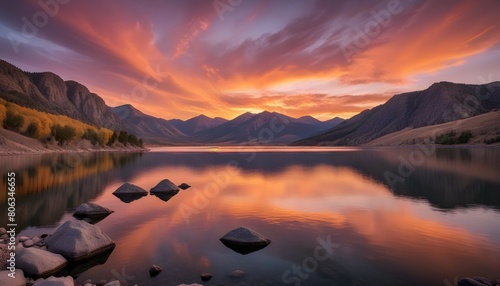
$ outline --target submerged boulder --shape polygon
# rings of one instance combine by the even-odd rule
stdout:
[[[76,208],[76,209],[73,214],[73,216],[79,219],[86,219],[87,222],[91,223],[95,223],[105,218],[112,213],[113,213],[113,211],[107,208],[106,208],[94,203],[85,203]]]
[[[255,231],[245,227],[239,227],[229,232],[220,239],[223,244],[229,248],[241,254],[247,254],[261,249],[269,245],[271,241]]]
[[[185,183],[183,183],[178,186],[178,187],[183,190],[185,190],[191,187],[191,186]]]
[[[47,277],[51,275],[55,274],[62,270],[68,263],[66,259],[62,255],[49,252],[48,251],[36,248],[24,248],[16,254],[17,266],[18,268],[22,269],[25,274],[29,276],[40,277]]]
[[[52,276],[46,279],[39,279],[34,282],[33,286],[74,286],[74,280],[71,276],[63,277],[54,277]]]
[[[165,194],[177,194],[179,191],[179,187],[178,187],[168,179],[163,179],[165,180],[160,181],[157,185],[150,190],[150,193],[153,194],[160,194],[158,193]]]
[[[125,183],[112,193],[116,195],[121,194],[136,194],[147,195],[148,193],[147,191],[142,188],[137,186],[133,184],[127,183]]]
[[[48,251],[55,253],[60,254],[70,261],[78,261],[89,258],[114,248],[115,244],[110,238],[97,227],[84,221],[76,220],[69,220],[62,225],[50,236],[45,239]]]
[[[84,216],[103,215],[108,215],[112,213],[113,213],[113,211],[107,208],[101,206],[97,204],[89,202],[90,203],[85,203],[76,208],[76,209],[73,214],[75,216]]]

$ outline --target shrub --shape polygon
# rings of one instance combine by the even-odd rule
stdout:
[[[112,145],[115,143],[118,137],[118,135],[116,131],[114,131],[109,140],[107,145],[111,146]]]
[[[76,136],[76,130],[74,127],[68,126],[67,125],[63,126],[57,124],[55,125],[54,125],[52,129],[53,135],[55,137],[56,141],[58,141],[60,146],[61,146],[68,141],[73,140]]]
[[[38,134],[38,130],[39,130],[38,124],[37,124],[33,122],[29,124],[26,130],[25,135],[30,137],[33,138],[37,138]]]
[[[4,128],[14,131],[16,131],[16,132],[20,130],[24,123],[24,117],[20,115],[14,114],[13,112],[9,111],[7,111],[5,120],[4,120],[3,124]]]
[[[457,138],[456,134],[457,135],[455,131],[450,131],[446,133],[439,135],[436,136],[435,141],[436,144],[450,145],[457,144],[465,144],[469,142],[471,138],[475,137],[474,136],[471,131],[465,131],[461,133]]]
[[[461,144],[465,144],[469,142],[471,138],[473,138],[474,137],[472,133],[469,131],[465,131],[461,133],[458,139],[458,143]]]
[[[118,137],[118,141],[126,146],[128,142],[128,135],[126,131],[120,131]]]
[[[85,139],[90,140],[93,145],[95,145],[97,144],[99,140],[98,139],[98,135],[96,131],[93,129],[89,128],[83,133],[82,138],[83,139]]]

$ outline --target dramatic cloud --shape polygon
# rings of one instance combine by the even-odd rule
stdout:
[[[300,1],[296,0],[258,1],[205,1],[201,0],[169,1],[152,0],[139,2],[130,0],[96,1],[30,0],[5,2],[0,13],[0,57],[26,70],[33,71],[52,71],[67,79],[77,80],[99,94],[111,105],[130,103],[147,113],[166,118],[187,118],[200,114],[231,118],[245,111],[272,110],[296,117],[308,114],[325,119],[337,116],[349,117],[365,109],[381,104],[394,93],[425,88],[433,82],[444,80],[479,83],[481,77],[499,80],[492,63],[499,60],[500,34],[496,11],[500,11],[500,2],[492,0],[482,1],[420,1],[416,0],[356,1]]]

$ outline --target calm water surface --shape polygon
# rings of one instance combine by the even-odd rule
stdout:
[[[114,251],[86,271],[74,274],[80,283],[86,280],[121,279],[124,285],[177,285],[183,283],[199,283],[205,285],[451,285],[456,277],[471,276],[500,277],[500,149],[436,149],[426,153],[418,149],[379,149],[331,148],[313,149],[281,148],[247,149],[223,147],[207,148],[158,148],[146,153],[113,153],[0,156],[4,191],[7,171],[15,171],[18,177],[17,214],[20,235],[37,235],[51,232],[59,225],[72,218],[72,210],[82,203],[93,201],[116,212],[96,224],[117,243]],[[178,184],[185,182],[194,186],[165,201],[153,195],[125,204],[111,193],[123,183],[130,182],[148,190],[165,177]],[[273,241],[267,248],[244,256],[224,246],[218,239],[237,226],[245,226],[256,230]],[[149,277],[148,270],[152,264],[160,265],[165,270],[155,278]],[[330,257],[317,259],[328,252],[319,248],[329,241],[332,246]],[[208,282],[202,282],[198,275],[203,272],[211,272],[215,277]],[[0,210],[6,210],[6,192],[0,192]],[[247,274],[237,279],[228,275],[237,268]],[[6,225],[6,215],[1,215],[0,225]]]

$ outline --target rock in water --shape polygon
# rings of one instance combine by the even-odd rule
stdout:
[[[19,286],[25,286],[27,283],[26,279],[22,270],[20,269],[15,269],[15,278],[9,277],[8,274],[11,273],[9,270],[0,271],[0,285]]]
[[[106,208],[94,203],[84,203],[77,208],[73,214],[73,216],[77,218],[78,219],[84,219],[88,222],[92,224],[94,224],[102,220],[111,214],[113,211],[107,208]]]
[[[47,251],[35,248],[24,248],[16,254],[17,266],[18,268],[22,269],[25,274],[29,276],[42,277],[46,277],[55,274],[64,268],[68,263],[66,259],[61,255],[52,253]]]
[[[125,183],[112,193],[116,195],[121,194],[138,194],[147,195],[148,193],[148,192],[140,187],[137,186],[129,183]]]
[[[148,193],[147,191],[135,185],[129,183],[125,183],[112,193],[122,201],[122,202],[129,203],[133,201],[137,200],[147,195]]]
[[[165,194],[175,194],[179,192],[179,188],[169,180],[167,179],[163,179],[165,180],[160,181],[157,185],[150,190],[151,195],[152,194],[156,194],[160,193]]]
[[[155,276],[159,274],[163,269],[160,267],[156,265],[152,265],[154,266],[150,267],[149,272],[150,276]]]
[[[235,278],[240,278],[246,275],[246,273],[240,270],[233,270],[235,271],[231,272],[230,277]]]
[[[183,190],[185,190],[191,187],[191,186],[185,183],[183,183],[178,186],[178,187]]]
[[[114,248],[115,244],[112,240],[97,227],[84,221],[75,220],[70,220],[61,225],[52,235],[46,238],[45,242],[49,251],[55,253],[60,254],[70,261],[78,261],[86,259]]]
[[[229,232],[220,239],[222,243],[231,249],[241,254],[247,254],[261,249],[269,245],[271,241],[260,234],[248,228],[244,227],[239,227]]]
[[[76,209],[73,214],[75,216],[83,216],[102,215],[108,215],[112,213],[113,213],[113,211],[107,208],[101,206],[97,204],[89,202],[90,203],[85,203],[76,208]]]
[[[208,281],[214,276],[210,273],[201,273],[200,276],[201,276],[201,280],[204,281]]]
[[[46,279],[40,279],[36,280],[33,286],[75,286],[74,281],[72,277],[71,276],[63,277],[54,277],[52,276]]]

